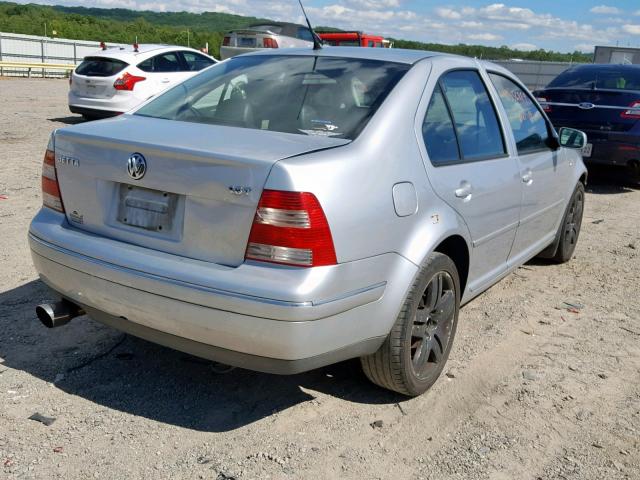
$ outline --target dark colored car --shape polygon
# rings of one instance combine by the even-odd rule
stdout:
[[[592,64],[574,67],[561,74],[544,89],[534,92],[556,128],[569,127],[581,130],[587,133],[588,143],[582,152],[586,165],[600,164],[629,167],[636,180],[640,182],[640,65],[624,65]]]

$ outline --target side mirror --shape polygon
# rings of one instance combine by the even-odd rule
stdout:
[[[566,127],[562,127],[559,131],[559,142],[562,147],[573,149],[581,149],[586,146],[587,142],[587,135],[582,131]]]

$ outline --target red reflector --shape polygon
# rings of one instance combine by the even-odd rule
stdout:
[[[634,101],[629,105],[630,109],[622,112],[620,117],[627,119],[640,119],[640,101]]]
[[[538,101],[545,112],[551,112],[552,110],[551,105],[550,107],[547,103],[547,99],[543,97],[537,97],[537,101]]]
[[[43,200],[43,205],[47,207],[63,213],[65,212],[57,178],[57,173],[55,165],[55,153],[51,150],[47,150],[44,157],[41,183]]]
[[[133,91],[134,87],[135,87],[136,83],[146,80],[146,77],[132,75],[128,73],[124,73],[123,75],[114,82],[114,87],[116,90],[127,91]]]
[[[52,180],[42,175],[42,189],[43,193],[46,193],[54,197],[60,198],[60,192],[58,184],[56,180]]]
[[[229,46],[230,44],[230,40],[231,40],[229,36],[225,36],[223,39],[222,45],[225,46]]]
[[[278,48],[279,46],[276,39],[267,37],[269,38],[263,38],[263,47],[266,48]]]
[[[246,258],[275,263],[308,267],[332,265],[337,263],[331,232],[326,217],[318,200],[313,193],[264,190],[257,208],[247,247]]]

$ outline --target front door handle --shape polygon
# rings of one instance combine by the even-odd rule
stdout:
[[[472,195],[472,185],[467,181],[462,181],[459,187],[454,192],[455,196],[462,199],[466,201],[470,200]]]
[[[533,181],[533,172],[529,169],[527,169],[522,175],[522,180],[524,184],[530,185]]]

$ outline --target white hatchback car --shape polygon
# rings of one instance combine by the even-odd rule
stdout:
[[[68,99],[70,112],[80,114],[89,119],[108,117],[126,112],[164,90],[192,76],[199,71],[216,63],[216,59],[190,48],[174,46],[149,44],[105,49],[95,55],[87,56],[71,75]]]

